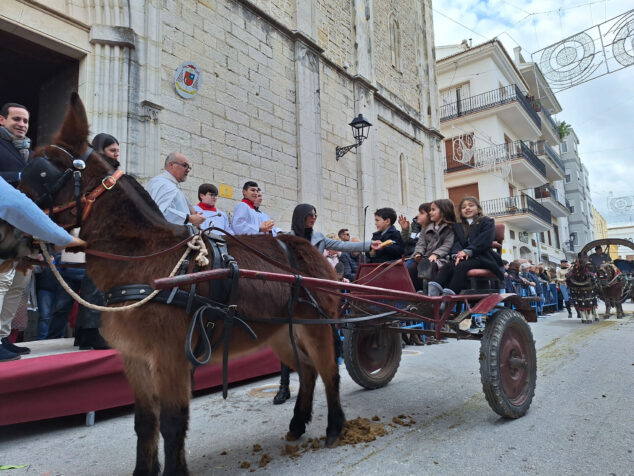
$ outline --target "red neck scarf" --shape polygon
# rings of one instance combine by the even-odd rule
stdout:
[[[208,211],[217,212],[217,210],[215,206],[212,206],[202,202],[201,202],[197,205],[203,210]]]
[[[255,210],[256,209],[253,202],[246,198],[244,198],[243,197],[242,202],[247,204],[250,208]]]

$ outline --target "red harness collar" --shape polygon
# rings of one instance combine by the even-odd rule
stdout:
[[[107,191],[113,188],[119,180],[124,174],[122,170],[118,169],[112,175],[105,177],[102,181],[102,183],[90,192],[81,198],[82,208],[82,222],[88,217],[97,198]],[[77,202],[74,200],[65,204],[53,207],[53,215],[67,210],[71,210],[77,207]],[[44,212],[48,214],[50,212],[46,211]]]

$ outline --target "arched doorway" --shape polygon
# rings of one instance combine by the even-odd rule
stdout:
[[[529,260],[533,260],[534,257],[532,252],[529,248],[525,246],[521,246],[519,252],[520,250],[520,258],[523,259]]]
[[[56,132],[63,119],[71,92],[78,89],[79,61],[55,51],[0,29],[0,62],[3,66],[3,73],[0,77],[0,105],[9,102],[15,102],[25,105],[30,112],[30,124],[28,134],[32,141],[33,146],[49,143],[52,135]]]

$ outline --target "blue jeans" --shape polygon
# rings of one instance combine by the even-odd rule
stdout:
[[[563,300],[565,302],[569,301],[569,295],[567,287],[568,286],[564,284],[560,284],[559,287],[560,290],[562,294]]]
[[[46,339],[51,318],[53,305],[56,295],[56,291],[42,289],[38,289],[37,292],[37,299],[39,315],[38,328],[38,339],[42,340]]]

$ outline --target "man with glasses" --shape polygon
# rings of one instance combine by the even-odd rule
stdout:
[[[344,228],[345,229],[340,229],[338,232],[338,236],[341,241],[350,241],[350,234],[349,230]]]
[[[167,221],[178,225],[189,224],[198,227],[205,221],[205,217],[200,213],[195,211],[189,203],[184,193],[179,185],[186,180],[189,172],[192,168],[186,156],[181,153],[172,152],[167,157],[165,161],[164,170],[148,182],[146,189],[163,214]]]

